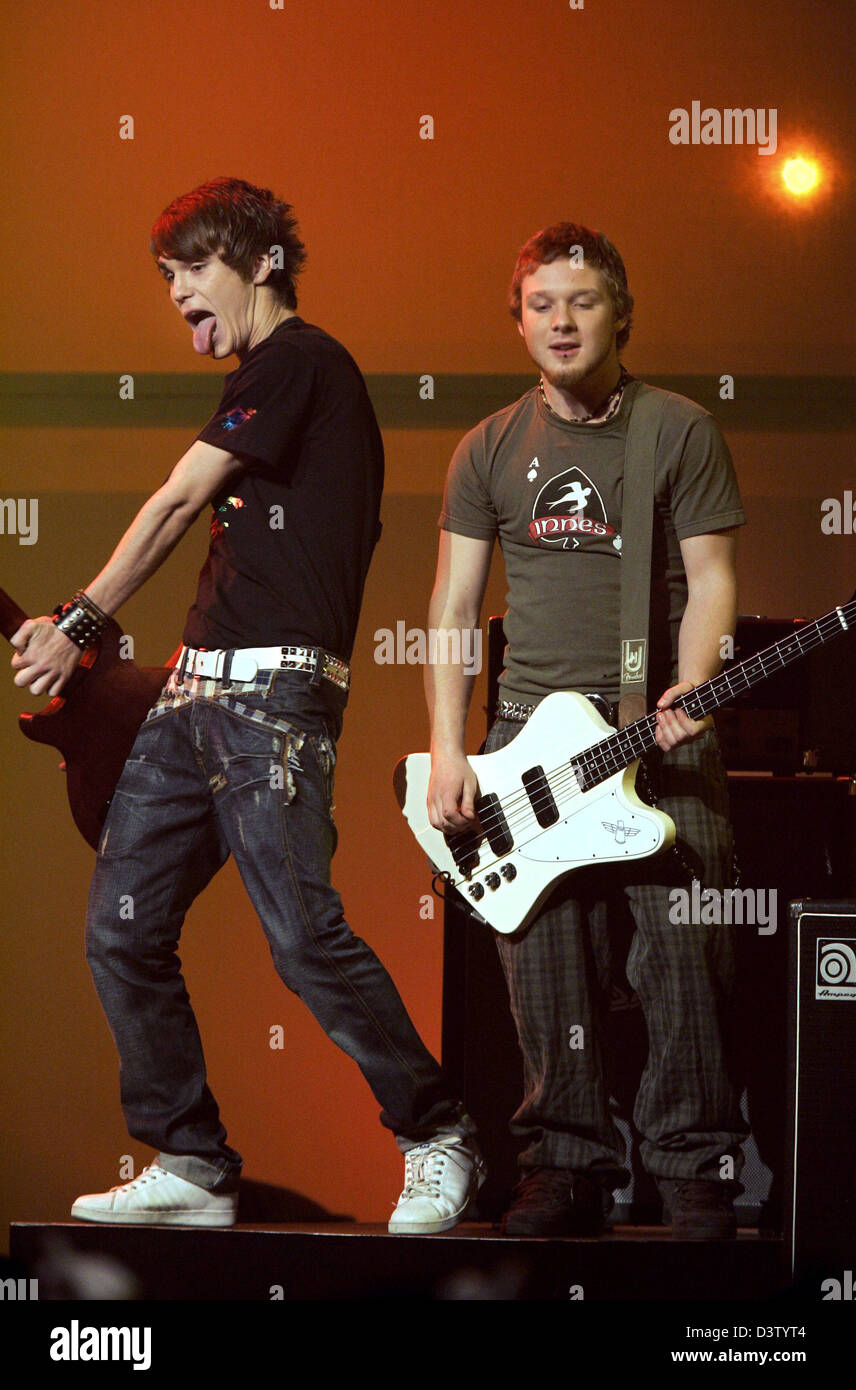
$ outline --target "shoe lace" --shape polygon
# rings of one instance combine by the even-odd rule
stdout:
[[[447,1155],[442,1148],[425,1143],[410,1150],[405,1155],[405,1183],[402,1199],[418,1194],[436,1197],[441,1196],[441,1186],[447,1160]]]
[[[135,1178],[123,1184],[114,1186],[109,1189],[112,1192],[122,1192],[131,1191],[149,1182],[158,1180],[163,1170],[156,1165],[147,1165]]]

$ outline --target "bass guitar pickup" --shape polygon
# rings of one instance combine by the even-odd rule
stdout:
[[[521,779],[525,788],[538,824],[543,828],[551,826],[559,820],[559,810],[549,785],[543,766],[539,765],[522,772]]]

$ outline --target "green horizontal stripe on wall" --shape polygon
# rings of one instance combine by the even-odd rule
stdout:
[[[0,425],[28,427],[199,428],[218,405],[222,378],[194,373],[133,373],[133,399],[120,399],[120,373],[0,373]],[[693,399],[712,412],[724,428],[770,430],[840,430],[852,427],[856,413],[856,378],[837,376],[735,376],[733,400],[721,400],[719,375],[648,376],[645,381]],[[438,374],[433,377],[433,399],[422,399],[423,377],[415,374],[368,374],[367,385],[382,427],[406,429],[465,429],[518,398],[534,384],[532,374]]]

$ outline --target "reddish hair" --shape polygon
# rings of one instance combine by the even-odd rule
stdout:
[[[571,255],[571,248],[579,246],[582,250],[584,264],[597,268],[603,276],[609,291],[616,319],[625,318],[626,322],[616,335],[616,345],[619,350],[625,346],[629,338],[634,300],[628,289],[626,272],[620,253],[603,234],[576,223],[563,222],[541,230],[529,239],[519,252],[513,274],[508,298],[509,310],[517,322],[521,320],[521,287],[523,279],[540,266]]]
[[[270,190],[256,187],[243,180],[223,177],[210,181],[175,199],[160,215],[152,229],[150,247],[153,255],[187,262],[219,253],[224,261],[247,281],[252,279],[256,258],[274,247],[282,248],[283,267],[270,270],[266,282],[289,309],[297,309],[296,280],[306,261],[305,247],[298,234],[297,222],[290,205],[276,198]]]

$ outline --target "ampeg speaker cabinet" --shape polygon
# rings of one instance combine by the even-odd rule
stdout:
[[[788,1139],[792,1157],[786,1214],[795,1280],[818,1298],[852,1297],[856,1269],[856,901],[840,902],[805,900],[790,903],[789,1080]]]

